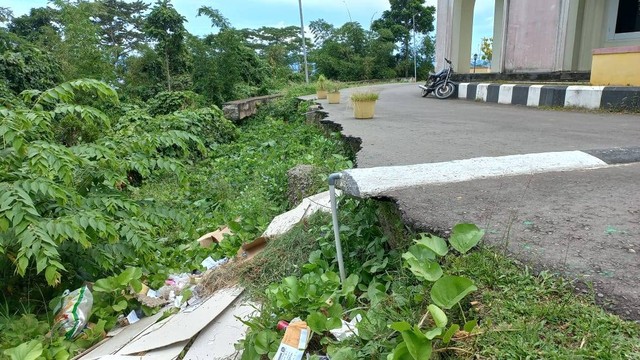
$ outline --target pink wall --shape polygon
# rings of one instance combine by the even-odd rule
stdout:
[[[505,57],[505,71],[510,72],[543,71],[554,71],[556,66],[556,57],[559,47],[558,34],[562,0],[534,0],[512,0],[510,2]]]

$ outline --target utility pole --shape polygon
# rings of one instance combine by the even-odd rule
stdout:
[[[301,23],[300,31],[302,40],[303,53],[304,61],[305,76],[305,80],[308,85],[309,82],[309,75],[308,70],[307,55],[307,51],[305,38],[304,25],[302,6],[302,0],[298,0],[299,4],[300,21]]]
[[[416,45],[416,37],[415,18],[416,14],[414,14],[412,18],[413,32],[413,41],[414,69],[414,81],[417,82],[417,64]]]

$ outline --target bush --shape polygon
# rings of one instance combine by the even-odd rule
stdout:
[[[203,105],[204,99],[199,95],[190,91],[175,91],[173,92],[162,92],[156,95],[155,97],[148,101],[148,111],[152,116],[161,115],[167,115],[180,110],[193,109]]]

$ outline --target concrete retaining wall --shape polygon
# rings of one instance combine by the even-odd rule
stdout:
[[[574,107],[590,109],[605,109],[625,111],[640,111],[640,87],[585,86],[547,85],[494,84],[488,83],[460,83],[458,89],[458,98],[470,100],[506,104],[533,106],[566,107]]]
[[[262,96],[228,102],[223,104],[223,111],[226,118],[234,121],[238,121],[255,114],[260,104],[261,105],[270,102],[283,96],[281,95],[269,95],[265,96]]]

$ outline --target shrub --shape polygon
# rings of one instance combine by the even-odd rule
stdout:
[[[148,101],[148,113],[153,116],[160,115],[167,115],[176,111],[196,108],[203,104],[203,98],[199,95],[190,91],[176,91],[172,92],[162,92],[156,95],[155,97]]]

